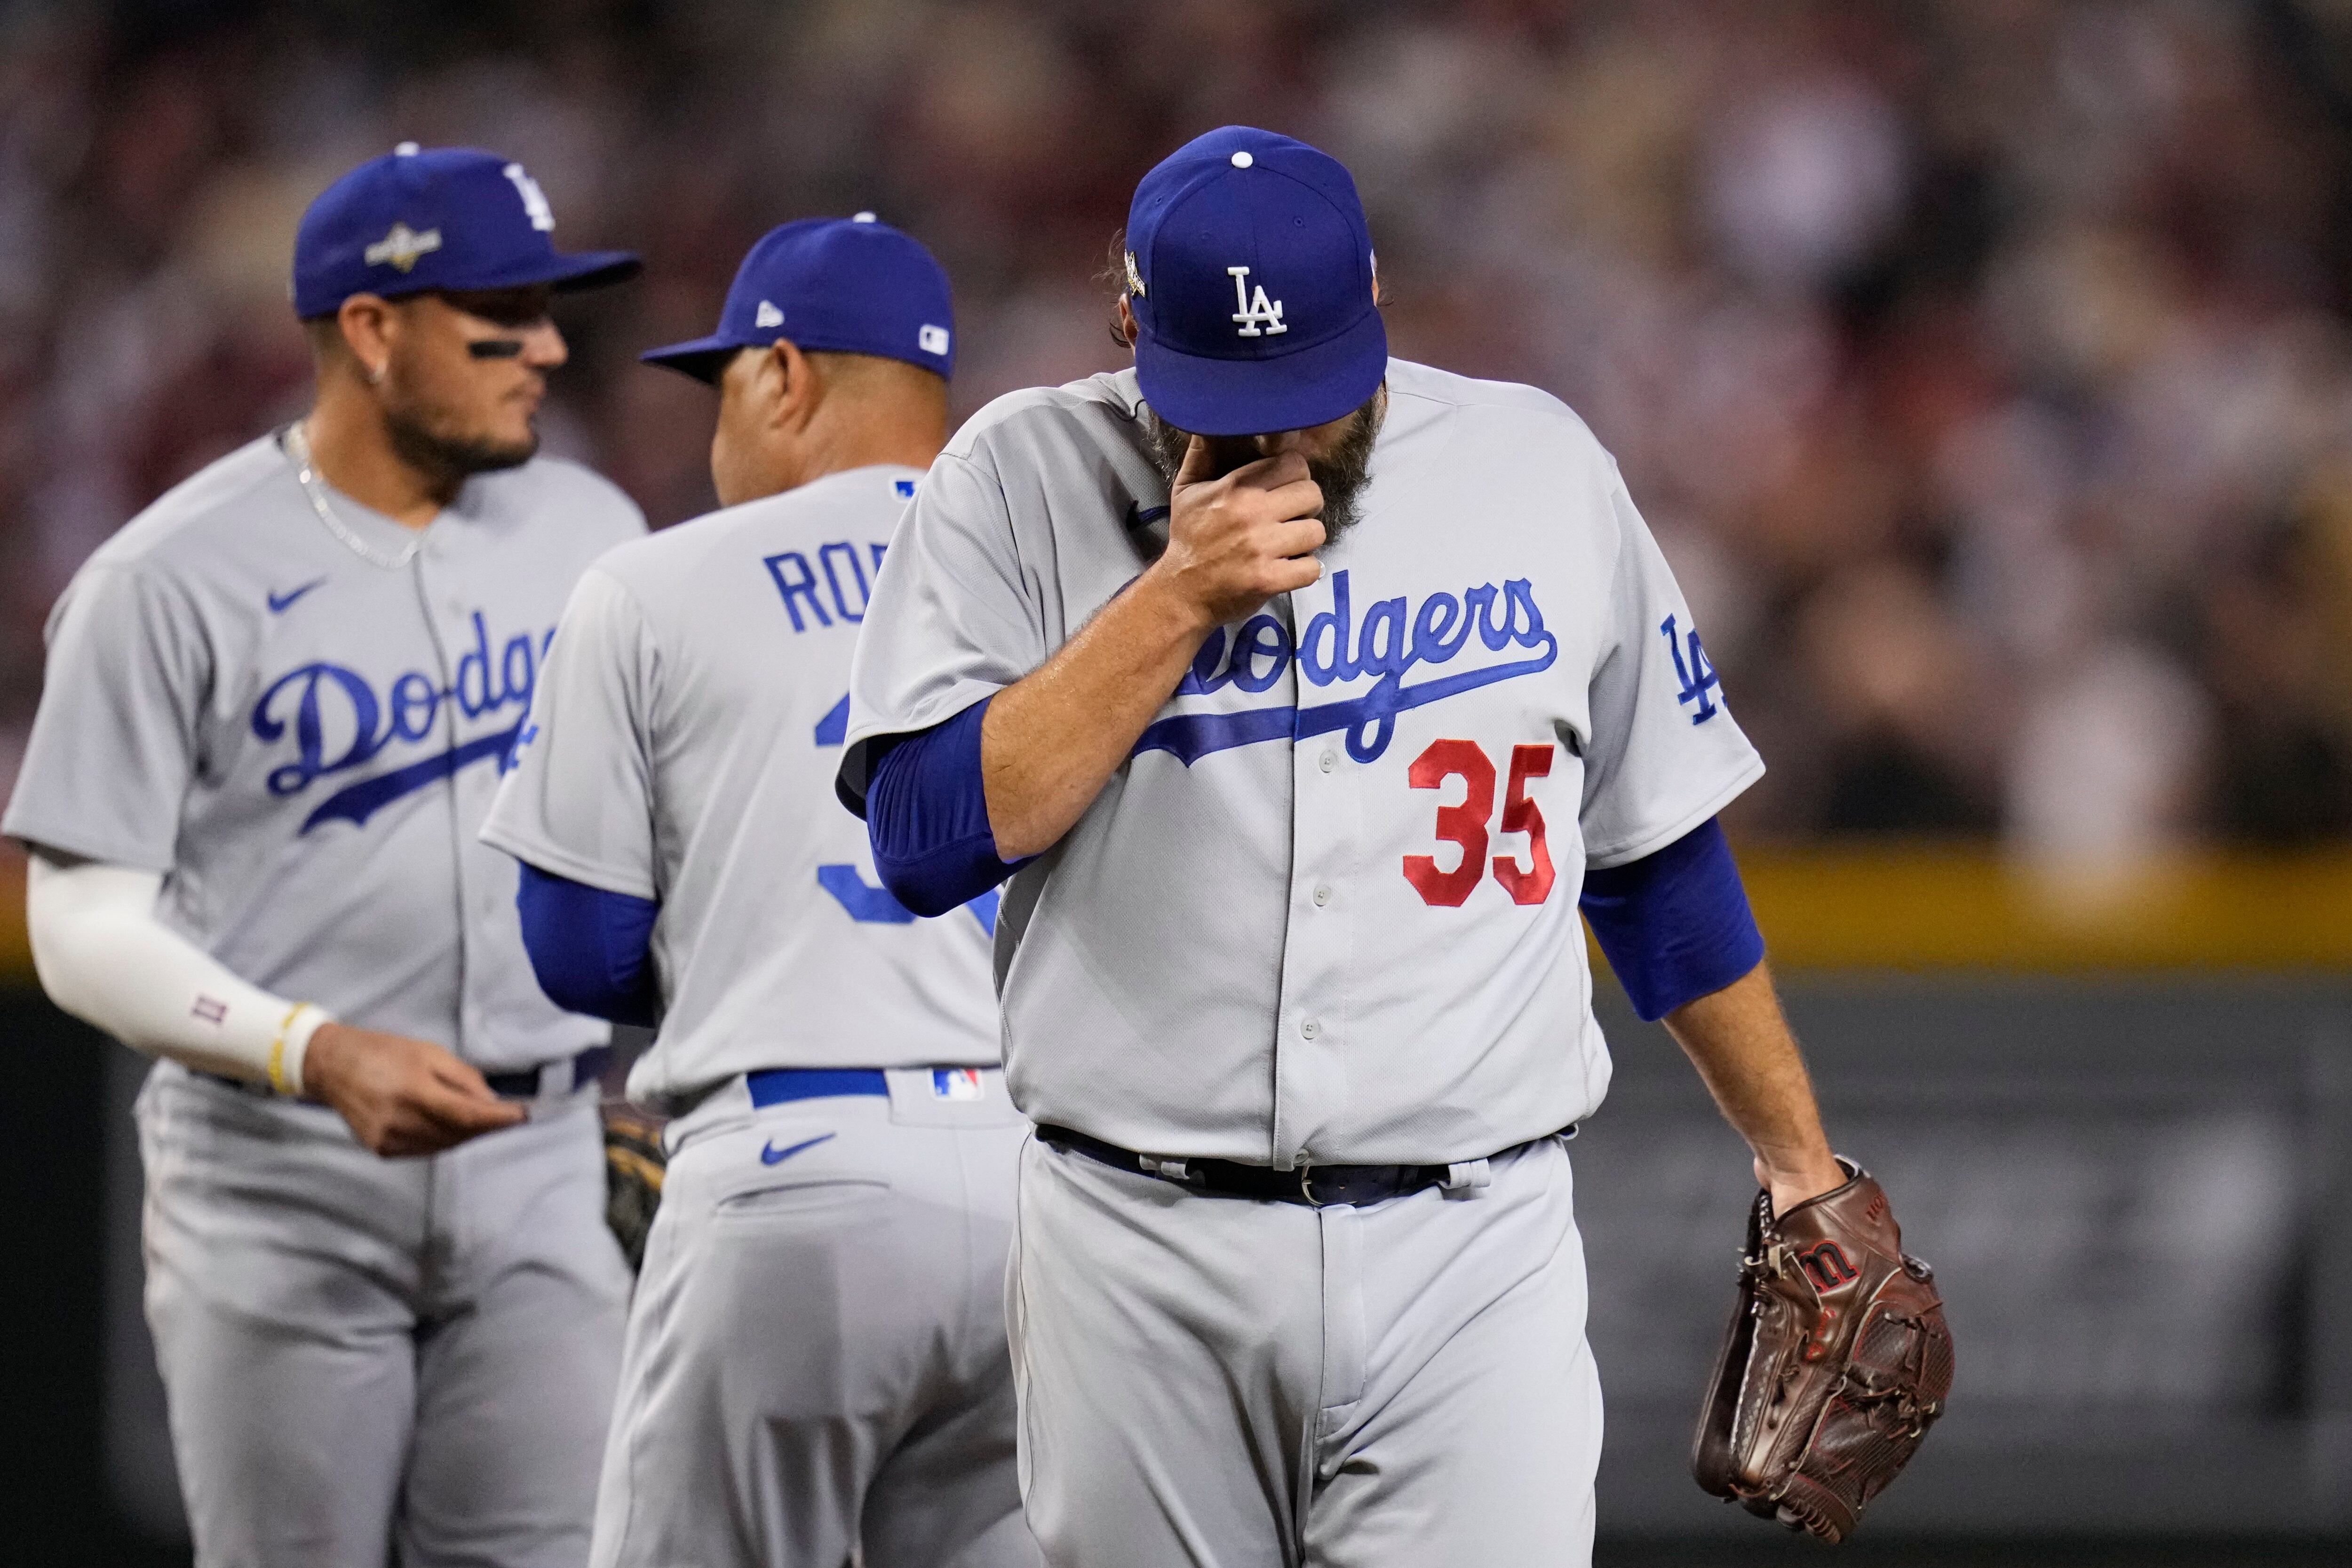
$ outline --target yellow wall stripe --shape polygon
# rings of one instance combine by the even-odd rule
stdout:
[[[2288,854],[2182,854],[2123,871],[2063,874],[2009,860],[1992,847],[1744,848],[1738,859],[1776,970],[1981,970],[2036,973],[2105,970],[2352,970],[2352,846]],[[30,984],[34,978],[24,925],[22,858],[0,855],[0,982]]]
[[[2352,846],[2292,854],[2178,854],[2126,869],[2053,868],[2009,860],[1991,847],[1748,849],[1739,855],[1743,874],[1777,969],[1992,970],[2038,972],[2104,969],[2278,970],[2352,969]]]

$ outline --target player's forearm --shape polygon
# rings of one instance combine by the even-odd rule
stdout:
[[[1009,862],[1041,853],[1057,842],[1084,814],[1176,687],[1213,623],[1192,597],[1175,590],[1155,571],[1148,572],[1108,605],[1044,666],[994,698],[982,725],[982,763],[989,822],[1000,858]]]
[[[1759,963],[1740,979],[1719,991],[1685,1004],[1666,1016],[1666,1026],[1695,1065],[1726,1118],[1751,1146],[1777,1207],[1783,1208],[1840,1184],[1844,1178],[1831,1152],[1801,1055],[1777,999],[1767,965]]]
[[[156,918],[152,911],[162,879],[155,873],[95,862],[66,863],[37,852],[27,872],[27,926],[37,973],[47,994],[60,1008],[146,1053],[169,1055],[194,1068],[268,1083],[289,1094],[301,1089],[303,1059],[311,1034],[331,1016],[251,985]]]

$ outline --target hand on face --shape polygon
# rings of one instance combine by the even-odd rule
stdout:
[[[1227,472],[1219,472],[1219,447],[1205,437],[1193,436],[1171,485],[1170,546],[1152,568],[1199,612],[1203,628],[1244,617],[1274,595],[1305,587],[1318,580],[1322,568],[1312,553],[1325,542],[1322,491],[1309,476],[1308,459],[1295,448],[1245,461]]]

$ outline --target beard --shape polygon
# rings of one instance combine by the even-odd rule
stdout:
[[[1327,454],[1308,459],[1309,475],[1324,497],[1320,516],[1329,543],[1334,543],[1359,521],[1360,496],[1370,479],[1369,466],[1385,414],[1384,388],[1352,414],[1339,441]],[[1194,435],[1164,421],[1147,404],[1142,409],[1152,458],[1164,480],[1172,485]]]
[[[447,416],[419,406],[408,399],[386,398],[383,413],[391,446],[402,460],[418,470],[454,485],[473,475],[519,467],[534,457],[540,444],[534,420],[529,437],[518,442],[507,442],[455,428]]]

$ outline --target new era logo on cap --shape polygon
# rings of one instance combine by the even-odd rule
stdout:
[[[918,347],[926,354],[944,355],[948,353],[950,339],[948,328],[934,324],[925,324],[919,330],[918,336]]]

